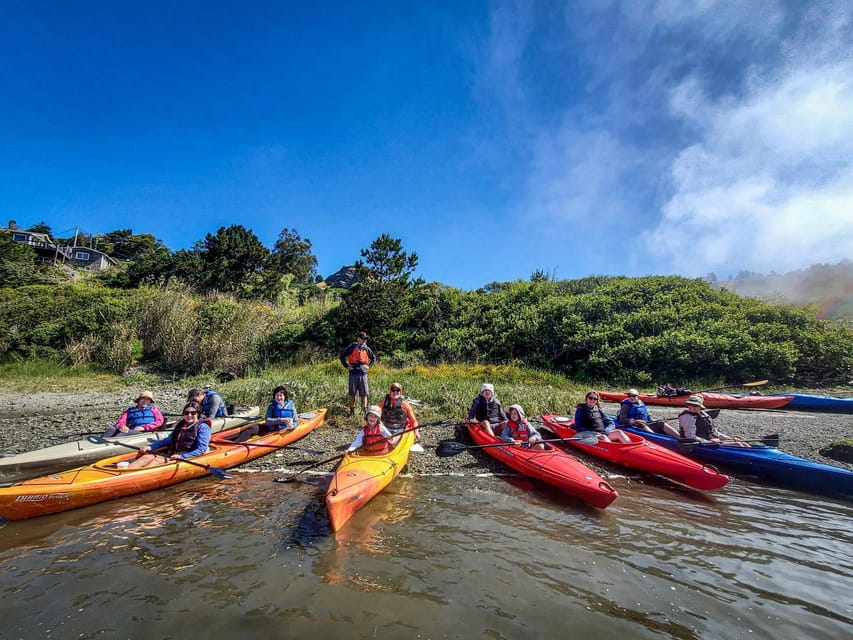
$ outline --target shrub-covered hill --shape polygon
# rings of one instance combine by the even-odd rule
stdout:
[[[641,384],[667,380],[745,380],[770,377],[776,382],[812,386],[835,384],[853,379],[853,330],[817,319],[814,308],[770,303],[715,289],[703,280],[656,276],[650,277],[592,277],[576,280],[496,283],[472,292],[415,281],[384,292],[381,285],[358,285],[343,293],[296,299],[280,305],[241,301],[222,295],[197,296],[180,286],[122,291],[75,285],[32,286],[0,290],[0,358],[11,359],[45,355],[76,362],[92,361],[119,372],[139,358],[173,372],[231,371],[235,373],[279,363],[332,359],[357,329],[368,331],[380,361],[395,365],[443,362],[518,363],[559,372],[575,378]]]

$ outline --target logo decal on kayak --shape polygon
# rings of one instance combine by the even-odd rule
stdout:
[[[67,500],[70,498],[70,494],[66,493],[58,493],[54,494],[43,494],[25,495],[17,496],[15,502],[34,502],[46,500]]]

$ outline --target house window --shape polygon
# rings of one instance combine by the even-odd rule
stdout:
[[[77,260],[84,261],[88,261],[90,258],[90,253],[86,252],[79,251],[75,251],[74,258]]]
[[[13,241],[20,242],[27,242],[31,239],[28,235],[20,233],[15,233],[12,237]]]

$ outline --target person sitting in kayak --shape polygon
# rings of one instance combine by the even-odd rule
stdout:
[[[468,413],[468,421],[476,421],[486,431],[494,437],[495,435],[492,425],[496,425],[506,420],[506,416],[503,411],[500,403],[495,394],[493,385],[489,383],[484,383],[481,388],[481,392],[473,401]]]
[[[389,392],[385,397],[381,407],[381,420],[393,434],[397,434],[404,430],[410,430],[415,429],[414,433],[416,442],[420,441],[419,431],[417,429],[418,423],[410,404],[404,397],[401,383],[394,382],[390,385]]]
[[[218,393],[212,390],[205,391],[195,388],[189,391],[188,395],[187,402],[194,402],[200,405],[202,414],[208,418],[213,418],[226,417],[229,415],[227,407],[222,398]]]
[[[620,409],[615,421],[617,427],[629,426],[649,432],[664,434],[679,438],[679,432],[663,420],[651,420],[648,409],[639,396],[637,389],[632,388],[627,391],[627,396],[620,404]]]
[[[604,412],[599,403],[599,396],[596,391],[591,390],[586,393],[585,402],[577,405],[574,418],[575,429],[579,431],[585,430],[597,432],[599,439],[608,441],[630,443],[631,441],[627,434],[616,428],[613,419]]]
[[[135,401],[135,405],[129,408],[122,413],[115,424],[103,433],[103,437],[109,437],[131,433],[137,433],[159,429],[164,424],[165,419],[157,406],[153,404],[154,400],[152,392],[148,391],[141,391]]]
[[[266,410],[263,428],[264,432],[269,433],[286,429],[293,429],[297,427],[299,421],[298,414],[293,401],[289,399],[289,395],[285,386],[279,385],[273,391],[273,396]],[[234,436],[227,439],[237,443],[244,442],[261,432],[262,426],[256,423],[241,430]]]
[[[498,425],[500,434],[500,439],[513,444],[521,444],[527,448],[542,450],[546,448],[541,436],[534,427],[530,425],[521,406],[517,404],[513,404],[508,407],[506,412],[508,419]]]
[[[723,439],[728,444],[740,446],[749,446],[749,445],[718,431],[710,415],[706,412],[701,396],[693,395],[685,402],[685,409],[679,416],[679,429],[681,438],[695,441],[720,443]]]
[[[165,463],[164,457],[175,460],[192,458],[208,452],[211,433],[211,427],[210,420],[201,415],[201,409],[197,403],[191,402],[184,406],[181,418],[168,436],[139,449],[140,455],[130,463],[129,468],[139,468],[156,465],[161,465]]]
[[[347,450],[348,454],[358,451],[359,455],[384,455],[392,450],[398,439],[381,421],[382,409],[376,405],[372,405],[367,408],[365,415],[365,423]]]
[[[671,383],[666,383],[657,387],[657,396],[662,397],[674,397],[686,395],[690,395],[694,392],[685,388],[677,388],[672,386]]]

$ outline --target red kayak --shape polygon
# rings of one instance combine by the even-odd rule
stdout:
[[[697,392],[692,394],[675,396],[659,396],[655,394],[641,393],[640,398],[646,405],[661,405],[684,406],[688,398],[692,395],[697,395],[703,397],[703,403],[706,408],[737,409],[775,409],[783,407],[793,401],[793,396],[756,396],[707,392]],[[626,393],[608,392],[599,392],[600,398],[605,401],[619,403],[627,397]]]
[[[605,509],[618,495],[617,491],[595,472],[579,462],[562,450],[547,444],[548,449],[544,451],[526,448],[516,445],[507,444],[503,446],[485,447],[483,451],[506,465],[527,476],[547,483],[595,507]],[[477,445],[500,444],[501,440],[491,435],[475,423],[468,423],[468,430],[471,437]]]
[[[646,440],[638,435],[626,432],[632,443],[611,442],[599,440],[596,444],[585,444],[580,441],[569,441],[570,444],[590,454],[619,465],[666,477],[684,485],[701,490],[716,490],[728,484],[729,478],[711,467],[703,465],[680,454]],[[569,438],[578,433],[573,427],[574,420],[569,417],[548,414],[542,416],[543,424],[561,438]]]

